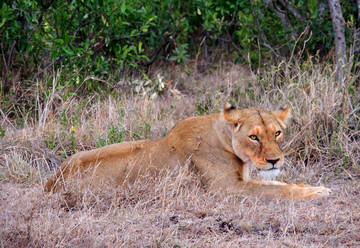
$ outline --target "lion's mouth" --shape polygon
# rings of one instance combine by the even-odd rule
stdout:
[[[268,169],[264,169],[258,168],[257,167],[258,171],[267,171],[278,170],[281,168],[276,167],[272,167]]]
[[[272,168],[264,170],[260,170],[259,175],[265,180],[272,180],[276,178],[280,173],[280,169],[275,167],[272,167]]]

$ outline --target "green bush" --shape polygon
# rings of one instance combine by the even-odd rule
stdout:
[[[55,71],[61,68],[64,73],[59,80],[62,85],[69,82],[77,88],[88,75],[105,78],[115,75],[120,76],[133,71],[140,71],[146,74],[146,68],[156,60],[167,60],[177,64],[184,64],[193,56],[200,53],[205,61],[219,50],[226,50],[235,62],[249,61],[253,66],[258,66],[267,61],[277,60],[289,56],[294,48],[298,50],[306,45],[307,54],[327,54],[333,46],[332,37],[332,24],[328,7],[320,13],[318,7],[320,0],[306,0],[274,1],[286,15],[293,30],[286,30],[272,7],[259,0],[244,1],[201,0],[187,1],[163,0],[88,0],[59,1],[49,0],[5,0],[0,3],[0,23],[2,80],[1,85],[3,91],[7,92],[11,91],[11,82],[18,81],[24,82],[23,87],[30,85],[40,77],[44,77],[46,73]],[[357,24],[355,16],[357,12],[355,1],[341,1],[345,19],[350,27],[355,28]],[[296,16],[278,2],[288,2],[301,16]],[[88,80],[86,86],[90,90],[94,88],[95,81]],[[350,29],[347,29],[347,36],[350,43]],[[292,32],[298,35],[295,39],[290,37]]]

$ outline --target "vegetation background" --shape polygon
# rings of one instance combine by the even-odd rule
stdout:
[[[359,46],[360,4],[358,0],[239,0],[235,1],[115,0],[64,1],[48,0],[5,0],[0,3],[0,189],[0,247],[242,247],[360,247],[360,200],[359,195],[360,165],[360,131]],[[91,149],[118,142],[159,137],[167,134],[176,122],[190,116],[219,112],[226,99],[241,108],[255,106],[271,110],[287,104],[292,107],[294,118],[288,129],[284,148],[288,159],[280,181],[328,186],[334,194],[325,200],[301,202],[250,198],[205,192],[196,176],[183,166],[177,170],[124,189],[109,189],[99,194],[71,190],[57,194],[43,193],[43,185],[62,160],[78,151]]]

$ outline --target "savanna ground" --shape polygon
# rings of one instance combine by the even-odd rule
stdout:
[[[350,73],[343,82],[337,82],[330,66],[313,64],[309,61],[297,66],[281,65],[267,68],[264,72],[255,74],[248,68],[231,65],[222,65],[208,70],[206,74],[194,71],[189,74],[174,70],[154,72],[154,76],[160,74],[164,79],[156,79],[151,83],[161,87],[150,89],[144,94],[147,86],[139,81],[127,79],[118,83],[111,95],[99,94],[84,97],[79,94],[74,95],[57,86],[56,75],[49,80],[40,82],[29,92],[36,101],[36,105],[29,109],[4,104],[1,111],[0,176],[0,247],[360,247],[360,164],[359,84]],[[69,190],[55,194],[43,192],[43,185],[64,158],[80,150],[86,150],[121,141],[153,138],[165,135],[177,121],[191,116],[219,112],[226,99],[239,108],[255,106],[273,110],[285,105],[290,105],[293,112],[293,120],[287,129],[284,150],[288,157],[279,180],[316,186],[323,185],[332,189],[331,197],[319,200],[299,201],[255,198],[205,191],[197,175],[184,165],[158,178],[148,178],[125,189],[107,189],[95,194],[90,191]],[[162,94],[154,99],[149,98],[151,94],[160,90]],[[131,91],[135,84],[141,86],[138,93]]]

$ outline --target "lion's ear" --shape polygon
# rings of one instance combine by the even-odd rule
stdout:
[[[237,109],[229,103],[227,102],[225,102],[224,107],[223,106],[224,111],[229,112],[231,110]]]
[[[239,129],[240,129],[242,124],[240,119],[235,119],[231,117],[229,113],[232,111],[236,110],[236,108],[230,104],[226,102],[224,105],[223,110],[223,115],[227,123],[232,125],[230,126],[234,127],[233,128],[236,133]]]
[[[273,112],[273,113],[278,120],[280,125],[283,127],[281,128],[285,128],[292,116],[291,114],[291,110],[290,110],[289,106],[284,107],[286,108],[282,108]]]
[[[238,123],[238,120],[237,119],[233,119],[230,115],[230,111],[234,110],[236,108],[230,104],[227,102],[226,102],[223,107],[223,114],[226,121],[230,124],[234,124]]]

